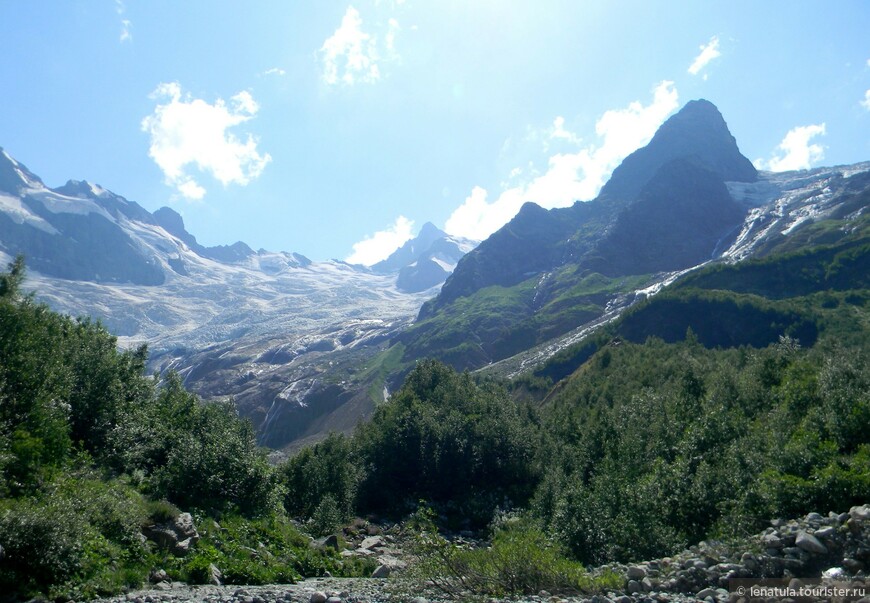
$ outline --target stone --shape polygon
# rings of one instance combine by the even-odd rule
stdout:
[[[338,539],[336,535],[332,534],[316,540],[314,542],[315,547],[320,549],[331,548],[337,551],[339,547],[338,543]]]
[[[378,547],[382,547],[386,544],[382,536],[376,535],[378,536],[371,536],[366,538],[360,543],[359,548],[364,549],[372,549]]]
[[[150,540],[155,542],[162,547],[169,548],[174,548],[178,541],[178,535],[171,529],[164,525],[154,525],[144,527],[143,530],[144,535]]]
[[[832,539],[836,534],[836,528],[829,526],[815,531],[813,535],[818,539],[827,540]]]
[[[326,603],[328,598],[324,592],[320,591],[316,591],[310,595],[309,599],[309,603]]]
[[[193,543],[193,538],[186,538],[186,539],[179,541],[175,544],[173,548],[173,552],[178,556],[184,556],[188,554],[191,547]]]
[[[429,603],[427,599],[423,597],[415,597],[411,599],[408,603]]]
[[[811,553],[820,554],[825,554],[828,552],[827,547],[823,544],[814,536],[804,531],[799,531],[796,540],[796,546],[801,549]]]
[[[372,574],[371,578],[388,578],[391,572],[391,568],[387,565],[379,565]]]
[[[864,569],[864,565],[861,561],[851,558],[844,558],[842,563],[844,568],[850,572],[854,574]]]
[[[152,583],[157,583],[169,580],[169,577],[166,571],[162,569],[155,569],[157,570],[152,570],[149,576],[149,581]]]
[[[222,583],[221,581],[223,577],[222,573],[218,567],[215,564],[211,563],[208,569],[208,583],[219,587]]]
[[[630,593],[638,593],[642,592],[642,587],[640,583],[636,580],[629,580],[626,590]]]
[[[648,574],[644,568],[637,566],[629,566],[626,574],[629,580],[641,580]]]
[[[327,599],[326,603],[342,603],[342,599],[336,596],[332,596]]]
[[[199,540],[199,535],[194,525],[193,519],[191,513],[181,513],[173,520],[172,527],[175,532],[179,535],[179,539],[192,538],[194,543]]]
[[[711,597],[716,598],[719,593],[716,589],[710,588],[705,588],[697,593],[696,596],[699,599],[706,599],[707,597]]]
[[[852,519],[858,521],[866,521],[870,520],[870,505],[864,505],[862,506],[855,506],[850,509],[849,514]]]

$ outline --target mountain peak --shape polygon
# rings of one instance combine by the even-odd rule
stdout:
[[[52,190],[66,196],[86,198],[96,198],[107,192],[98,185],[94,185],[86,180],[69,180],[62,186]]]
[[[422,227],[416,238],[434,241],[439,238],[446,236],[446,234],[432,223],[427,221]]]
[[[757,179],[757,171],[749,160],[740,153],[736,140],[731,134],[722,115],[714,104],[704,98],[689,102],[679,111],[662,124],[648,145],[629,155],[614,171],[610,180],[601,190],[601,196],[631,202],[662,165],[677,159],[686,159],[718,175],[725,181],[737,181],[752,182]]]
[[[44,185],[40,178],[28,170],[27,167],[17,161],[0,146],[0,191],[16,194],[23,188],[34,187],[43,187]]]

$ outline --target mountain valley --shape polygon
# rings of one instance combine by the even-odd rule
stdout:
[[[261,443],[274,449],[295,448],[334,431],[349,432],[398,386],[410,368],[420,359],[433,356],[459,369],[479,370],[512,378],[531,371],[687,273],[710,263],[729,264],[782,252],[866,237],[866,209],[870,187],[870,163],[783,173],[759,172],[742,156],[719,111],[708,101],[692,101],[663,124],[648,145],[625,158],[595,200],[547,211],[529,201],[511,221],[481,244],[449,236],[430,224],[387,259],[369,268],[338,261],[313,262],[298,253],[257,251],[240,242],[228,246],[204,247],[186,230],[181,215],[166,207],[153,213],[96,185],[75,181],[53,190],[4,151],[0,158],[0,255],[7,261],[24,252],[29,270],[28,287],[57,311],[99,319],[127,347],[147,343],[153,371],[177,370],[187,386],[207,400],[233,400],[242,416],[251,418]]]

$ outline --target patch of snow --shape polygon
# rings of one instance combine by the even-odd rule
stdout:
[[[21,198],[0,193],[0,211],[6,214],[11,220],[17,224],[26,224],[50,234],[57,234],[60,232],[53,227],[50,223],[30,210],[23,202]]]

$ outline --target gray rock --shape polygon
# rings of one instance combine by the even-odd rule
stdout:
[[[371,576],[373,578],[388,578],[391,572],[391,568],[387,565],[379,565],[374,571]]]
[[[814,536],[804,531],[799,531],[796,540],[796,546],[801,549],[811,553],[820,554],[825,554],[828,552],[827,547],[823,544]]]
[[[814,536],[819,539],[826,540],[833,538],[836,534],[836,528],[828,526],[828,527],[822,528],[814,532]]]
[[[630,593],[637,593],[642,592],[642,587],[640,583],[636,580],[629,580],[626,590]]]
[[[327,599],[326,603],[342,603],[342,599],[336,596],[332,596]]]
[[[320,591],[318,591],[311,594],[309,598],[309,603],[326,603],[327,597],[325,593]]]
[[[150,572],[149,579],[150,583],[157,583],[169,580],[169,577],[166,571],[162,569],[157,569]]]
[[[173,548],[173,552],[178,556],[184,556],[188,554],[193,543],[193,538],[187,538],[176,543]]]
[[[648,574],[644,568],[637,566],[629,566],[626,574],[629,580],[641,580]]]
[[[219,587],[222,583],[221,581],[223,577],[222,573],[216,565],[212,563],[209,565],[208,572],[209,574],[208,583]]]
[[[181,513],[174,519],[172,526],[173,530],[178,534],[180,540],[190,538],[195,542],[199,540],[199,535],[194,525],[193,519],[191,513]]]
[[[857,521],[866,521],[870,520],[870,505],[864,505],[862,506],[855,506],[850,509],[849,514],[851,518]]]
[[[372,549],[378,547],[382,547],[386,544],[382,536],[376,535],[378,536],[371,536],[364,539],[359,546],[360,549]]]
[[[429,603],[427,599],[423,597],[415,597],[411,599],[408,603]]]
[[[314,545],[318,548],[324,549],[325,548],[332,548],[336,550],[339,548],[337,536],[333,534],[321,538],[314,541]]]
[[[697,593],[696,596],[699,599],[706,599],[707,597],[711,597],[716,598],[719,593],[716,589],[710,588],[705,588]]]
[[[178,537],[174,530],[167,526],[163,525],[153,525],[144,527],[143,530],[144,535],[150,540],[155,542],[162,547],[167,548],[174,548],[178,541]]]

